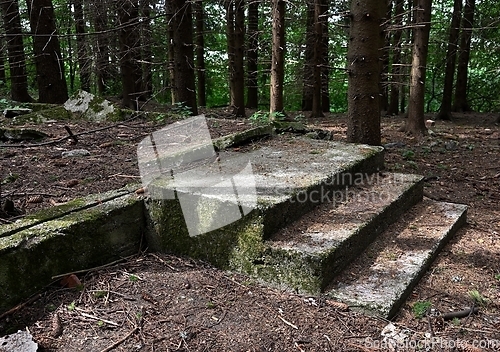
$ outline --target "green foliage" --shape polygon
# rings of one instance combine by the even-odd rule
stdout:
[[[250,117],[250,121],[254,124],[267,124],[274,120],[277,121],[281,121],[286,117],[282,112],[278,112],[270,113],[259,110],[259,111],[254,112]]]
[[[6,184],[15,182],[20,176],[17,174],[9,172],[9,175],[8,175],[2,180],[0,184]]]
[[[478,290],[472,290],[468,292],[469,296],[474,302],[477,305],[481,306],[485,306],[488,302],[489,300],[482,295]]]
[[[139,277],[133,274],[129,275],[129,281],[134,282],[134,283],[139,281]]]
[[[403,159],[408,160],[414,160],[415,156],[415,152],[411,150],[404,150],[402,153],[402,155]]]
[[[172,110],[174,113],[182,117],[187,117],[192,115],[192,111],[191,108],[185,105],[185,102],[178,102],[173,105]]]
[[[431,306],[431,302],[427,301],[419,301],[414,303],[412,307],[412,311],[415,317],[415,318],[420,319],[424,317]]]
[[[72,301],[67,307],[68,310],[71,311],[75,310],[76,306],[76,305],[75,301]]]

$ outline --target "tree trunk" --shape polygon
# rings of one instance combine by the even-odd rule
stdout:
[[[380,52],[381,44],[379,30],[381,20],[379,2],[370,0],[351,1],[350,15],[351,19],[349,36],[347,60],[348,80],[348,121],[347,138],[349,142],[358,143],[364,143],[372,145],[381,145],[380,126],[379,88],[380,76]]]
[[[95,32],[97,32],[95,45],[96,49],[95,70],[97,85],[97,90],[100,95],[104,95],[108,93],[110,76],[109,70],[110,54],[110,41],[107,33],[108,27],[108,14],[109,0],[104,0],[102,1],[94,1],[90,4],[91,8],[92,18]]]
[[[321,14],[323,14],[322,1],[320,0],[314,0],[314,32],[313,77],[313,88],[312,111],[310,117],[323,117],[322,100],[321,87],[322,89],[322,81],[321,77],[322,65],[324,61],[323,52],[324,47],[323,36],[323,27]]]
[[[397,28],[394,32],[392,37],[393,41],[393,47],[392,68],[390,96],[389,104],[387,112],[388,115],[399,115],[399,101],[400,87],[402,83],[401,75],[403,71],[401,68],[401,53],[402,47],[401,43],[402,35],[402,29],[399,29],[402,25],[404,6],[404,0],[396,0],[395,6],[394,27]]]
[[[5,52],[6,45],[5,44],[5,38],[3,30],[2,32],[2,36],[0,39],[0,86],[1,88],[5,87],[6,79],[6,67],[5,65],[7,56]]]
[[[316,38],[315,33],[315,0],[308,0],[306,3],[306,31],[304,59],[304,65],[302,81],[303,86],[302,89],[302,98],[301,111],[312,111],[313,105],[314,85],[315,43]]]
[[[470,107],[467,98],[468,68],[470,53],[470,49],[472,32],[474,15],[475,0],[466,0],[463,10],[463,16],[461,30],[461,39],[458,59],[457,78],[453,111],[462,112],[470,111]]]
[[[270,90],[270,114],[284,111],[284,91],[283,87],[284,81],[284,54],[286,46],[285,35],[285,1],[281,0],[272,0],[272,48],[271,67]]]
[[[323,27],[322,31],[323,31],[322,41],[323,49],[322,54],[323,58],[321,70],[321,76],[322,84],[321,82],[322,108],[322,112],[330,112],[330,106],[329,83],[329,69],[330,65],[329,56],[329,15],[330,0],[322,0],[322,12],[321,16],[322,20],[321,22]]]
[[[410,80],[410,91],[408,111],[408,117],[405,128],[405,132],[418,136],[426,134],[427,130],[425,125],[424,112],[425,105],[424,101],[425,97],[425,86],[426,68],[430,28],[431,12],[431,0],[416,0],[416,5],[414,17],[415,28],[414,31],[414,40],[412,56],[412,64]]]
[[[204,28],[204,11],[203,4],[202,0],[198,0],[193,2],[193,8],[195,16],[196,30],[195,43],[196,41],[196,62],[197,82],[198,106],[206,106],[206,79],[205,56]]]
[[[141,89],[142,71],[139,62],[141,61],[139,27],[139,9],[137,0],[116,0],[116,6],[118,13],[119,26],[120,56],[120,68],[122,83],[122,106],[135,110],[139,109],[139,100],[141,93]]]
[[[380,90],[380,110],[386,113],[388,109],[389,101],[388,79],[389,77],[389,56],[390,40],[391,38],[390,33],[387,33],[388,21],[391,17],[392,11],[392,1],[385,0],[381,0],[380,12],[381,20],[382,25],[379,28],[380,38],[382,47],[381,52],[382,56],[380,62],[381,67]]]
[[[229,65],[230,104],[232,109],[232,114],[238,117],[245,117],[244,90],[244,6],[244,0],[226,0],[227,32],[228,51]]]
[[[39,0],[35,1],[27,0],[28,11],[33,39],[33,46],[35,57],[35,62],[39,95],[39,102],[48,103],[64,103],[68,98],[68,94],[67,85],[64,72],[64,63],[62,59],[61,51],[56,29],[54,9],[51,0]]]
[[[86,29],[84,14],[83,9],[83,0],[73,0],[74,9],[75,27],[77,46],[77,52],[79,68],[81,90],[90,91],[91,69],[92,62],[89,59],[87,42],[85,37]]]
[[[198,110],[196,100],[195,77],[194,73],[193,30],[191,1],[187,0],[172,0],[166,2],[166,12],[168,23],[168,29],[170,48],[172,59],[170,64],[171,68],[171,78],[173,102],[183,104],[191,110],[191,114],[198,115]]]
[[[436,117],[436,119],[451,120],[452,116],[451,112],[452,108],[452,100],[454,76],[456,64],[456,57],[460,28],[460,22],[462,7],[462,0],[454,0],[454,6],[450,28],[449,39],[446,58],[446,63],[444,83],[443,93],[441,105],[439,112]]]
[[[28,92],[28,88],[25,56],[19,7],[17,0],[2,0],[0,3],[0,7],[2,12],[3,24],[6,35],[8,57],[11,86],[11,96],[12,100],[22,102],[32,102],[33,100]]]
[[[248,27],[247,32],[248,38],[247,55],[247,98],[246,107],[254,109],[258,108],[258,56],[259,52],[258,48],[259,44],[259,7],[260,1],[256,0],[251,0],[248,5]]]
[[[152,64],[153,60],[152,45],[151,13],[151,0],[140,0],[139,4],[141,17],[142,17],[141,33],[142,51],[141,55],[143,59],[142,62],[142,82],[141,86],[142,94],[141,93],[142,98],[147,99],[151,98],[153,94],[153,83]]]

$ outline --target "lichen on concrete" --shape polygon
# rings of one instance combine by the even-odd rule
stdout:
[[[0,238],[0,311],[7,309],[12,305],[27,297],[51,282],[52,276],[81,269],[90,268],[107,263],[121,257],[137,253],[144,228],[144,214],[142,201],[133,196],[126,195],[91,208],[72,213],[59,218],[36,225],[6,237]]]

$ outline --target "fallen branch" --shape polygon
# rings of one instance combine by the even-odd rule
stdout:
[[[113,128],[135,119],[141,115],[137,115],[122,122],[116,123],[112,125],[103,127],[97,129],[91,130],[69,135],[52,141],[40,143],[32,144],[0,144],[0,147],[17,148],[31,148],[51,145],[60,143],[66,140],[71,139],[75,140],[79,136],[90,134]]]
[[[462,318],[470,316],[472,314],[477,314],[479,310],[478,311],[478,307],[475,307],[464,310],[446,313],[445,313],[440,316],[445,320],[451,320],[455,318]]]
[[[5,312],[0,315],[0,319],[12,314],[29,304],[33,303],[34,302],[41,297],[41,294],[37,294],[25,302],[19,304],[13,308]]]
[[[102,352],[108,352],[114,349],[124,342],[131,336],[138,331],[138,329],[140,328],[136,327],[125,336],[124,337],[101,351]]]

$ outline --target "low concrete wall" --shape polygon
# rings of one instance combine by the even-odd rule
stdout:
[[[71,212],[67,206],[52,208],[51,216],[44,218],[41,213],[9,226],[8,233],[2,228],[4,236],[0,238],[0,312],[10,308],[52,282],[52,277],[57,275],[101,265],[138,252],[140,248],[141,238],[144,232],[144,202],[133,193],[123,194],[122,190],[107,193],[108,199],[95,204],[96,195],[80,200],[80,206],[75,206]]]

